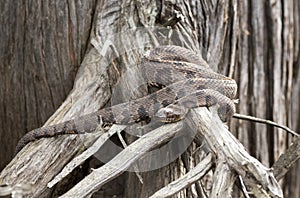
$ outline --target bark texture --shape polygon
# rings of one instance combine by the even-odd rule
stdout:
[[[72,88],[76,73],[81,63],[88,45],[95,4],[94,0],[89,1],[65,2],[47,0],[42,2],[28,1],[20,1],[16,2],[8,1],[0,1],[1,14],[0,21],[1,26],[0,35],[0,48],[1,60],[0,113],[1,117],[0,122],[1,134],[0,139],[1,151],[0,170],[10,161],[13,156],[15,146],[18,140],[25,133],[43,124],[61,104]]]
[[[173,44],[187,47],[201,54],[214,70],[234,78],[238,83],[239,88],[237,109],[239,113],[272,120],[288,126],[296,131],[300,132],[300,56],[299,51],[300,41],[300,4],[298,0],[279,1],[275,0],[262,1],[252,0],[224,0],[220,1],[210,0],[170,1],[111,0],[68,1],[20,1],[16,3],[9,0],[0,1],[1,18],[0,43],[1,70],[0,101],[0,146],[0,169],[4,168],[11,158],[18,139],[26,132],[41,125],[51,114],[52,116],[46,124],[53,124],[95,111],[108,103],[112,104],[138,97],[148,93],[143,89],[136,89],[137,85],[143,84],[134,71],[135,66],[144,52],[155,45]],[[0,175],[0,184],[14,185],[18,183],[31,184],[33,191],[28,197],[49,197],[63,194],[73,185],[70,178],[50,189],[46,185],[77,153],[82,151],[82,137],[69,136],[41,140],[28,146],[6,166]],[[118,196],[137,197],[148,197],[196,165],[199,160],[195,142],[176,161],[160,169],[142,173],[143,185],[134,173],[126,173],[105,185],[94,195],[98,197]],[[246,121],[231,119],[230,130],[243,144],[249,153],[268,167],[272,166],[295,138],[279,129]],[[298,161],[282,181],[284,197],[300,197],[300,179],[299,172],[300,164]],[[188,197],[205,196],[205,190],[209,191],[209,183],[202,180],[178,193],[178,197],[184,195]],[[227,165],[217,164],[217,171],[228,169]],[[217,187],[213,186],[212,193],[217,194]],[[126,77],[118,81],[120,74]],[[226,178],[234,179],[229,173]],[[96,137],[88,137],[92,142]]]

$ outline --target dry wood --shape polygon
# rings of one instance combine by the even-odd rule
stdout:
[[[210,148],[218,155],[224,156],[224,158],[229,167],[233,169],[240,175],[244,178],[250,176],[254,178],[261,184],[263,188],[273,196],[284,197],[281,189],[273,174],[271,169],[267,168],[261,164],[258,160],[250,156],[245,150],[243,146],[224,126],[219,119],[210,119],[209,122],[205,122],[204,115],[192,109],[191,114],[191,124],[197,127],[201,132]],[[216,112],[213,112],[213,115],[216,115]],[[211,115],[205,115],[209,117]]]
[[[1,145],[7,148],[7,142],[16,141],[18,134],[27,126],[32,129],[35,123],[41,122],[62,100],[72,86],[73,76],[61,80],[61,76],[70,75],[69,70],[75,70],[84,56],[72,93],[46,124],[52,124],[97,110],[103,106],[110,97],[110,86],[111,76],[105,72],[108,64],[113,58],[102,59],[108,50],[112,54],[122,54],[123,49],[145,49],[158,44],[176,44],[191,48],[204,56],[214,70],[231,75],[238,79],[240,103],[238,107],[240,113],[270,119],[299,131],[300,84],[299,59],[299,12],[300,4],[298,0],[258,2],[253,0],[235,1],[220,1],[200,0],[188,2],[179,0],[174,5],[174,1],[121,1],[117,0],[101,1],[97,5],[90,3],[95,1],[87,1],[76,4],[68,1],[68,5],[56,4],[30,4],[26,2],[17,4],[9,0],[3,0],[0,7],[4,9],[1,19],[4,25],[13,21],[12,26],[19,28],[3,28],[0,45],[5,51],[2,71],[5,86],[1,87],[0,111],[5,113],[0,125],[5,136],[1,136]],[[52,190],[46,187],[48,182],[57,175],[70,160],[82,150],[82,139],[75,136],[53,139],[41,140],[26,147],[0,174],[0,184],[11,184],[10,189],[22,182],[33,187],[30,197],[42,197],[49,196]],[[222,176],[229,178],[229,183],[233,180],[231,176],[235,172],[241,175],[247,189],[252,191],[256,197],[268,197],[268,193],[260,185],[276,194],[280,194],[277,186],[270,186],[273,177],[269,170],[248,156],[235,139],[222,130],[205,133],[212,151],[218,156],[224,156],[226,164],[217,158],[215,162],[223,172]],[[266,165],[272,164],[292,141],[285,133],[279,133],[271,127],[240,121],[233,121],[231,129],[251,154],[259,159]],[[298,139],[289,150],[274,166],[275,175],[278,180],[288,171],[284,167],[290,167],[299,157]],[[286,195],[299,197],[299,162],[284,181]],[[141,26],[146,27],[169,23],[173,27],[164,29],[159,36],[150,28],[145,31],[122,34],[129,29]],[[138,196],[147,196],[156,185],[140,187],[129,178],[125,182],[130,184],[126,193],[144,190]],[[141,54],[137,53],[113,62],[111,67],[133,65]],[[155,180],[160,184],[169,180],[171,177],[161,182],[163,176],[154,178],[149,172],[148,180]],[[88,37],[91,37],[93,47],[86,51]],[[57,16],[69,14],[65,19],[57,22]],[[109,37],[121,32],[120,40]],[[229,167],[235,170],[226,176],[225,170]],[[215,182],[213,194],[217,196],[218,186]],[[215,138],[221,138],[224,134],[225,141],[221,142]],[[223,183],[221,189],[232,184]],[[1,159],[6,159],[7,153],[3,153]],[[265,180],[268,175],[272,177],[271,181]],[[178,34],[176,39],[172,38],[173,33]],[[90,13],[95,10],[94,16],[84,13]],[[87,15],[86,20],[82,20],[82,15]],[[16,13],[17,19],[10,13]],[[192,119],[200,121],[193,115]],[[21,41],[16,44],[11,41]],[[96,139],[92,136],[90,142]],[[67,66],[74,65],[75,69]],[[58,38],[54,39],[58,31]],[[59,11],[53,13],[49,10]],[[249,175],[250,179],[244,177]]]
[[[235,175],[230,169],[229,164],[224,161],[222,161],[226,159],[218,159],[216,168],[214,173],[213,180],[213,184],[210,196],[216,198],[231,197],[232,195],[232,191],[236,176]]]
[[[279,180],[290,170],[292,166],[294,166],[296,162],[300,159],[300,136],[293,141],[293,142],[284,154],[282,154],[272,167],[274,170],[274,174],[277,180]]]
[[[276,123],[272,121],[259,118],[254,117],[252,116],[242,115],[240,114],[236,113],[232,116],[235,118],[242,119],[242,120],[246,120],[250,121],[255,122],[266,124],[280,128],[297,137],[300,135],[296,132],[292,130],[286,126]]]
[[[112,135],[118,131],[124,130],[123,129],[127,126],[119,126],[113,125],[108,132],[104,132],[103,129],[100,129],[100,134],[99,134],[95,132],[98,136],[96,137],[99,137],[88,149],[78,156],[75,157],[72,161],[67,164],[59,174],[55,176],[55,178],[50,181],[47,185],[48,188],[52,188],[53,186],[59,182],[68,175],[77,167],[83,163],[90,157],[95,154]]]
[[[137,160],[141,157],[148,151],[164,143],[169,140],[176,135],[176,133],[182,128],[182,122],[172,124],[163,126],[150,132],[134,142],[127,147],[115,157],[107,163],[101,167],[95,170],[60,198],[76,197],[80,197],[91,196],[95,192],[100,189],[101,186],[110,181],[114,178],[121,174],[125,171]]]
[[[183,176],[167,185],[159,190],[160,191],[155,192],[150,198],[154,198],[169,197],[186,188],[202,178],[211,168],[212,166],[212,154],[208,154],[208,156],[203,159],[200,163]]]
[[[42,139],[36,142],[31,143],[24,148],[6,167],[0,174],[0,183],[14,186],[20,184],[32,185],[32,190],[29,196],[32,197],[46,196],[52,190],[47,188],[47,184],[64,166],[71,159],[84,147],[82,139],[80,136],[73,136],[71,135],[65,138],[58,138]],[[102,78],[98,78],[98,73],[93,72],[101,68],[104,69],[107,64],[101,60],[101,57],[94,59],[98,54],[96,50],[91,50],[86,56],[81,68],[81,75],[78,77],[73,90],[69,96],[59,109],[53,115],[46,124],[53,124],[74,117],[80,109],[77,108],[86,103],[88,97],[91,105],[85,105],[83,115],[85,113],[93,112],[96,104],[100,106],[106,102],[110,95],[110,91],[108,88],[107,73],[102,72]],[[84,96],[82,96],[82,90],[86,90]],[[94,79],[92,82],[84,79]],[[102,97],[94,97],[95,94],[100,96]],[[96,137],[89,136],[95,140]]]

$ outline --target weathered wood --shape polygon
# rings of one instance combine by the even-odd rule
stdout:
[[[212,154],[208,154],[208,156],[203,159],[200,163],[179,179],[172,182],[153,194],[150,198],[170,197],[180,191],[199,180],[211,169],[212,165]]]
[[[51,193],[51,189],[47,189],[47,184],[79,150],[81,150],[84,145],[80,136],[71,136],[59,138],[42,139],[36,142],[31,143],[24,148],[10,163],[0,174],[0,183],[4,183],[10,185],[23,184],[32,184],[33,188],[32,193],[28,195],[32,197],[46,196]],[[83,62],[84,67],[81,67],[82,71],[82,75],[77,80],[74,88],[72,92],[63,104],[49,120],[46,124],[51,124],[59,122],[63,120],[70,119],[76,115],[79,110],[79,107],[73,104],[86,104],[86,98],[94,98],[94,104],[102,105],[105,104],[110,95],[110,91],[108,88],[107,73],[102,73],[102,78],[97,78],[97,73],[92,72],[102,63],[100,58],[96,60],[93,58],[95,54],[98,54],[96,50],[91,50]],[[86,106],[83,113],[93,112],[94,105]],[[94,79],[96,81],[84,81],[83,78]],[[91,97],[96,93],[103,97]],[[82,96],[81,90],[86,90],[83,98]],[[94,70],[88,70],[87,67],[94,68]],[[105,63],[103,63],[103,68],[105,68]]]
[[[274,170],[274,174],[277,180],[280,180],[291,168],[300,158],[300,137],[298,137],[290,146],[288,150],[283,154],[279,157],[278,161],[276,161],[272,167]]]
[[[204,115],[200,113],[196,113],[196,110],[191,110],[191,123],[189,124],[196,126],[200,130],[204,137],[211,150],[213,150],[216,154],[222,156],[219,158],[226,160],[227,165],[232,168],[240,175],[244,178],[246,178],[250,175],[268,192],[273,196],[283,197],[283,193],[272,172],[272,170],[262,165],[259,161],[248,154],[241,143],[226,129],[219,119],[211,119],[209,123],[204,121],[208,119],[202,118],[210,115]],[[231,189],[230,188],[230,181],[232,180],[227,180],[227,188]],[[213,111],[212,115],[216,115],[214,108],[209,108]]]
[[[15,2],[5,0],[0,2],[1,15],[0,20],[1,27],[0,34],[0,56],[1,64],[0,69],[1,73],[0,100],[0,113],[1,117],[0,122],[1,133],[0,140],[0,171],[12,159],[16,143],[26,132],[42,125],[62,103],[72,88],[75,76],[79,66],[83,59],[86,50],[88,46],[89,32],[93,18],[93,13],[95,9],[95,0],[72,2],[53,1],[49,0],[37,2],[33,1]]]
[[[71,160],[72,161],[67,164],[66,164],[62,171],[51,180],[47,185],[48,188],[52,188],[55,185],[61,181],[73,171],[77,167],[84,163],[90,157],[94,155],[103,145],[111,136],[119,130],[123,130],[126,126],[113,127],[117,125],[115,125],[111,127],[109,131],[105,132],[105,130],[100,127],[99,128],[99,133],[95,131],[94,134],[90,134],[92,135],[96,135],[96,137],[99,137],[90,147],[78,156],[77,156]]]
[[[256,0],[246,1],[227,0],[221,1],[200,0],[187,2],[179,0],[176,4],[172,1],[153,1],[145,2],[128,0],[124,1],[100,1],[96,6],[94,1],[59,3],[45,1],[41,4],[37,2],[23,2],[13,3],[8,0],[0,2],[1,14],[0,20],[5,28],[0,29],[1,71],[4,84],[0,88],[0,111],[1,117],[0,126],[1,130],[0,145],[6,147],[8,142],[17,142],[20,131],[27,131],[42,123],[61,102],[73,85],[74,75],[78,66],[82,62],[76,78],[73,90],[63,104],[46,124],[52,124],[97,110],[106,104],[111,95],[110,90],[115,84],[116,76],[137,63],[143,51],[154,45],[163,44],[176,44],[190,48],[202,55],[216,71],[220,71],[224,74],[233,74],[239,85],[239,100],[238,109],[239,113],[268,119],[288,126],[298,133],[300,128],[300,102],[299,31],[300,5],[298,0],[258,2]],[[18,183],[33,183],[34,193],[27,196],[50,196],[52,189],[47,189],[46,185],[82,147],[81,138],[73,136],[55,139],[41,140],[26,147],[0,174],[0,182],[14,185]],[[239,139],[250,153],[268,167],[272,165],[293,139],[281,131],[274,128],[232,119],[231,130]],[[141,196],[149,196],[170,181],[178,178],[180,163],[175,163],[160,170],[142,174],[144,185],[139,184],[135,174],[128,174],[126,181],[128,187],[123,195],[128,197]],[[286,197],[299,196],[299,161],[283,181]],[[121,101],[130,99],[129,92],[135,97],[141,94],[140,90],[133,92],[129,85],[119,88],[125,92],[112,98],[114,102],[121,94]],[[181,19],[161,31],[152,26],[166,24],[173,17]],[[1,154],[1,159],[8,159],[6,149],[0,149],[6,153]],[[188,188],[183,193],[192,194],[192,190]],[[127,55],[128,51],[133,51],[133,55]],[[149,29],[139,31],[144,26]],[[90,39],[90,49],[86,50]],[[106,68],[112,68],[107,73]],[[59,184],[53,188],[59,189]],[[150,183],[155,180],[155,184]]]
[[[107,163],[98,169],[96,169],[89,175],[61,197],[61,198],[76,197],[80,197],[91,196],[95,192],[100,189],[101,186],[106,183],[113,179],[122,173],[127,169],[137,160],[141,157],[148,151],[157,147],[174,137],[178,131],[182,128],[182,122],[172,124],[163,126],[159,128],[154,130],[143,136],[127,147],[115,157]]]
[[[218,198],[227,197],[231,197],[232,195],[232,191],[235,180],[235,175],[231,170],[230,172],[230,168],[228,164],[221,160],[218,160],[215,171],[214,170],[213,184],[210,196],[213,197]]]

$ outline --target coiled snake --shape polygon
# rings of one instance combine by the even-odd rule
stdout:
[[[182,119],[188,110],[193,107],[219,105],[218,113],[223,122],[235,112],[235,107],[232,99],[236,96],[237,86],[234,80],[213,71],[203,59],[191,51],[185,48],[177,46],[162,46],[154,48],[147,56],[142,58],[141,65],[142,74],[148,83],[152,84],[166,86],[154,93],[138,99],[99,110],[99,111],[86,115],[61,123],[32,130],[23,136],[16,147],[16,154],[28,143],[44,137],[51,137],[64,134],[80,134],[94,131],[100,124],[112,125],[113,124],[128,124],[138,122],[144,120],[149,120],[155,116],[160,118],[164,122],[174,122]]]

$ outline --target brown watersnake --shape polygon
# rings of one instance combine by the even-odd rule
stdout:
[[[192,51],[182,47],[176,46],[159,46],[150,51],[150,53],[142,58],[140,65],[143,77],[149,84],[166,86],[165,87],[151,94],[141,98],[99,110],[93,113],[81,116],[72,120],[53,125],[43,127],[32,130],[23,136],[16,147],[16,154],[28,143],[44,137],[51,137],[66,134],[80,134],[94,131],[100,124],[110,125],[115,124],[129,124],[139,122],[145,120],[149,121],[155,116],[159,116],[162,121],[169,122],[174,122],[183,118],[188,109],[195,107],[205,106],[209,107],[218,103],[218,113],[223,122],[235,112],[235,107],[232,99],[236,96],[237,87],[236,82],[232,79],[213,71],[203,59]],[[175,111],[178,106],[184,109],[185,113]]]

